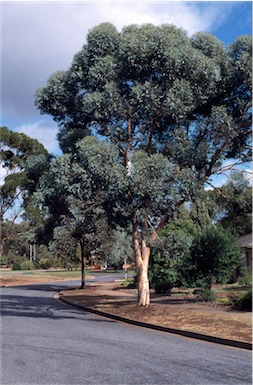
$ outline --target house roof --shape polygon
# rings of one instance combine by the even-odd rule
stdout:
[[[235,242],[239,245],[246,248],[252,248],[252,233],[251,233],[249,234],[248,234],[239,238],[237,238],[239,239]]]

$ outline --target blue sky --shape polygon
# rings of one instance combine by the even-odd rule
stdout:
[[[184,28],[190,35],[198,31],[212,32],[217,38],[223,41],[226,45],[234,41],[236,37],[242,34],[252,34],[252,1],[215,1],[211,2],[205,1],[193,2],[189,1],[173,2],[168,1],[138,2],[131,1],[125,2],[73,2],[21,2],[2,1],[1,5],[2,21],[2,78],[1,125],[5,125],[13,130],[24,133],[39,140],[52,153],[59,153],[56,138],[57,126],[52,120],[50,116],[40,115],[34,106],[34,96],[36,89],[45,85],[49,76],[56,71],[67,69],[71,63],[73,56],[81,47],[85,41],[88,30],[101,22],[108,21],[112,22],[120,32],[123,26],[133,23],[140,24],[150,22],[154,24],[171,23]]]
[[[239,36],[245,34],[252,35],[252,1],[228,1],[226,2],[215,2],[216,6],[220,7],[224,6],[224,17],[221,21],[214,22],[207,31],[213,33],[219,40],[223,41],[226,45],[231,43]],[[201,11],[202,6],[204,9],[209,2],[195,2]]]

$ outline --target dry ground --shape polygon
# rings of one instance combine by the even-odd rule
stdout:
[[[136,304],[136,290],[123,288],[119,283],[105,283],[101,284],[95,284],[84,289],[75,289],[64,291],[60,294],[73,303],[130,319],[152,324],[195,332],[238,341],[252,342],[252,312],[235,311],[228,307],[220,306],[216,306],[210,303],[200,303],[196,301],[196,297],[187,298],[183,295],[169,296],[151,294],[151,304],[147,307],[141,307]]]
[[[136,289],[127,289],[121,286],[120,282],[115,282],[111,283],[92,284],[84,289],[77,288],[61,292],[60,294],[73,303],[130,319],[152,324],[195,332],[240,341],[252,343],[252,312],[235,311],[228,307],[220,306],[216,306],[210,303],[198,303],[194,295],[188,296],[178,294],[170,296],[151,294],[151,303],[149,307],[139,307],[136,303]],[[61,277],[42,275],[40,276],[25,275],[5,276],[0,277],[0,286],[13,286],[54,281],[64,279]]]

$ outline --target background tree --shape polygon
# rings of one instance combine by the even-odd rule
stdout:
[[[156,289],[156,285],[158,282],[159,287],[163,288],[163,291],[168,291],[174,287],[179,287],[185,284],[184,270],[181,267],[186,257],[188,257],[193,242],[194,236],[188,226],[185,227],[169,226],[159,233],[160,242],[156,242],[152,249],[149,273],[150,282]]]
[[[148,270],[150,251],[150,238],[154,240],[158,231],[166,224],[177,207],[196,194],[212,174],[222,172],[222,161],[227,158],[233,158],[239,163],[250,160],[249,147],[251,136],[251,38],[243,35],[227,48],[211,34],[199,33],[189,38],[186,32],[171,25],[154,26],[150,24],[141,26],[131,25],[124,28],[120,34],[112,24],[105,23],[93,28],[87,36],[87,42],[75,56],[69,70],[56,73],[50,77],[45,87],[37,91],[36,104],[42,113],[50,114],[60,125],[61,144],[68,151],[73,151],[74,142],[91,130],[102,139],[111,142],[117,150],[117,168],[125,167],[125,174],[121,170],[110,183],[109,193],[114,194],[114,206],[107,204],[106,211],[117,224],[132,225],[133,243],[136,260],[138,283],[138,297],[140,305],[147,305],[149,301]],[[131,189],[121,183],[123,174],[131,179]],[[108,169],[101,165],[101,170],[107,173]],[[132,205],[132,212],[127,209]]]
[[[124,264],[125,266],[125,272],[127,269],[127,265],[134,262],[133,249],[131,246],[131,233],[123,228],[117,227],[109,230],[109,234],[101,245],[101,254],[104,255],[106,263],[110,266],[114,267],[116,269],[121,269]]]
[[[78,252],[78,243],[76,239],[72,235],[71,231],[68,227],[66,223],[64,227],[63,223],[62,225],[54,228],[53,236],[53,240],[51,241],[49,246],[50,250],[54,256],[58,257],[61,261],[61,265],[68,269],[72,269],[75,265],[80,267],[81,258]]]
[[[0,248],[0,252],[2,256],[4,244],[12,235],[12,227],[15,221],[29,205],[31,197],[35,190],[39,180],[40,176],[48,165],[50,157],[45,148],[35,139],[33,139],[22,133],[13,132],[6,127],[0,127],[0,139],[1,149],[0,153],[1,167],[6,170],[6,175],[3,182],[0,187]],[[8,217],[9,225],[4,227],[3,232],[3,220]]]
[[[28,258],[27,257],[29,254],[29,245],[27,239],[27,233],[29,230],[30,226],[28,222],[23,222],[19,224],[8,220],[5,220],[2,225],[2,239],[5,239],[5,242],[3,242],[3,254],[6,258],[6,265],[11,266],[14,262],[16,256]]]
[[[240,172],[233,172],[226,183],[220,189],[220,193],[215,195],[215,200],[218,207],[218,212],[220,215],[219,219],[219,223],[225,228],[229,230],[233,235],[238,237],[252,232],[252,188],[249,179]]]
[[[104,174],[104,179],[101,177],[99,168],[101,164],[102,173],[109,167],[114,167],[112,155],[109,151],[105,151],[105,146],[102,144],[96,153],[94,147],[97,140],[91,136],[79,142],[76,146],[74,154],[66,154],[56,159],[51,163],[49,172],[40,182],[40,187],[37,192],[37,198],[40,203],[46,210],[46,215],[47,219],[41,234],[37,233],[42,242],[49,242],[53,240],[52,247],[59,252],[62,251],[62,256],[73,258],[74,252],[78,246],[80,248],[82,269],[82,286],[84,286],[84,264],[85,260],[89,260],[91,253],[99,249],[105,232],[106,218],[104,214],[105,192],[108,186],[108,176]],[[65,244],[69,244],[69,250],[66,249],[66,245],[61,245],[62,239],[66,239]],[[82,142],[86,140],[87,143]]]
[[[186,256],[183,267],[186,281],[190,284],[196,284],[210,290],[212,285],[214,282],[221,283],[226,283],[231,279],[233,270],[238,266],[241,254],[241,250],[239,246],[235,244],[235,239],[228,230],[216,225],[212,225],[196,235],[191,246],[190,253]]]

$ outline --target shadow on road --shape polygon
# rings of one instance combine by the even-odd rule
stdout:
[[[72,288],[80,288],[80,282],[79,280],[75,280],[71,281],[67,280],[66,283],[63,281],[59,281],[59,283],[53,282],[52,284],[48,283],[39,283],[27,284],[15,286],[11,286],[1,287],[2,290],[2,288],[15,290],[15,289],[20,290],[24,290],[28,291],[32,290],[48,292],[57,292],[62,290],[66,290]],[[96,281],[93,279],[89,279],[91,280],[86,280],[86,283],[87,287],[90,283],[94,283]]]
[[[26,296],[19,295],[5,294],[3,290],[1,293],[1,317],[21,317],[44,318],[48,318],[53,320],[66,319],[79,319],[85,321],[91,320],[87,317],[88,313],[81,312],[80,310],[72,308],[66,305],[61,303],[54,298],[31,296],[32,295]],[[50,291],[54,292],[66,288],[65,286],[46,286],[45,291]],[[103,319],[99,319],[95,317],[92,317],[92,321],[97,322],[115,322],[115,321]],[[19,291],[21,288],[19,286]],[[38,288],[36,285],[36,289]]]
[[[62,290],[65,290],[71,287],[71,286],[76,287],[80,286],[81,285],[77,281],[73,281],[73,284],[70,284],[70,281],[66,281],[66,283],[63,282],[65,281],[60,281],[59,283],[55,283],[55,282],[51,284],[49,283],[44,283],[46,284],[40,283],[29,284],[14,286],[6,286],[5,290],[6,289],[17,290],[24,290],[28,291],[32,290],[36,290],[48,292],[50,291],[54,292]]]

